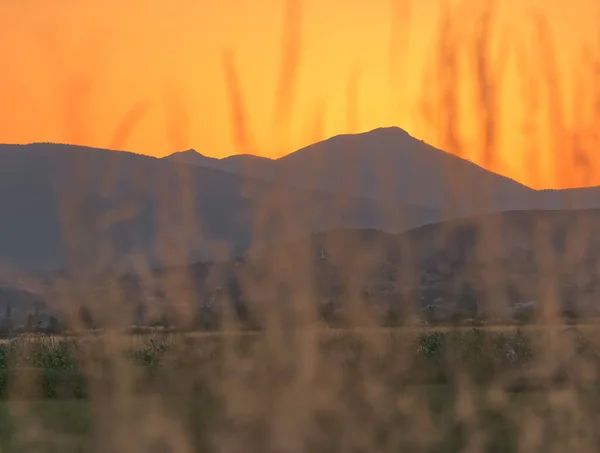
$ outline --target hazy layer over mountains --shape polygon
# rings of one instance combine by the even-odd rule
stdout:
[[[559,191],[535,191],[512,180],[485,170],[470,162],[431,147],[397,128],[384,128],[362,134],[337,136],[276,160],[250,156],[235,156],[224,159],[207,158],[193,151],[177,153],[162,159],[129,153],[57,144],[0,145],[0,264],[8,268],[34,271],[67,267],[80,269],[93,267],[97,270],[135,267],[135,263],[148,262],[157,265],[241,255],[251,244],[282,241],[337,227],[379,229],[393,233],[455,217],[492,211],[600,207],[599,188]]]

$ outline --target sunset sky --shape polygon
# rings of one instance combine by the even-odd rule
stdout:
[[[375,0],[222,0],[218,1],[198,0],[23,0],[0,2],[0,143],[54,141],[123,149],[158,156],[193,147],[204,154],[219,157],[246,151],[276,157],[332,135],[395,125],[435,145],[444,146],[444,140],[425,124],[422,102],[432,83],[426,76],[426,64],[433,62],[440,0]],[[540,71],[535,62],[539,55],[532,41],[532,7],[545,14],[553,34],[567,112],[574,68],[581,68],[582,48],[586,45],[600,54],[600,41],[596,35],[600,14],[594,0],[499,0],[496,30],[510,41],[506,72],[500,97],[502,108],[498,159],[492,169],[537,187],[584,184],[576,178],[562,182],[531,177],[522,130],[526,109],[520,72],[525,61]],[[237,80],[245,116],[246,138],[236,141],[232,117],[232,96],[227,83]],[[483,164],[471,131],[479,117],[466,107],[464,156]],[[290,103],[289,134],[285,125],[285,104],[277,105],[282,67],[286,68]],[[549,162],[553,154],[548,125],[540,126],[539,162]],[[281,65],[286,32],[297,25],[297,52],[288,53],[289,63]],[[286,29],[284,22],[286,3],[295,9]],[[465,34],[473,25],[462,15],[459,30]],[[518,59],[518,46],[530,49]],[[600,185],[600,176],[586,182]],[[534,77],[536,90],[544,85]]]

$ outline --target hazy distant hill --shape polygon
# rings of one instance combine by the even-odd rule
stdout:
[[[600,210],[538,211],[509,211],[426,225],[397,235],[373,229],[354,229],[338,228],[318,233],[293,241],[282,241],[260,250],[253,250],[243,262],[205,263],[156,270],[150,280],[129,275],[122,283],[130,289],[128,300],[143,302],[144,285],[152,286],[169,274],[189,277],[193,288],[192,298],[199,304],[208,303],[215,291],[222,289],[235,301],[264,302],[255,298],[279,293],[282,278],[303,283],[307,298],[315,302],[329,301],[341,306],[350,297],[366,297],[372,302],[398,308],[413,303],[418,311],[433,305],[438,316],[448,317],[458,313],[470,318],[487,314],[498,315],[502,311],[532,301],[543,305],[556,301],[559,308],[584,315],[600,313],[600,277],[597,270],[600,263],[600,237],[594,233],[600,225]],[[169,305],[169,294],[156,294],[164,307]]]
[[[238,155],[220,159],[206,157],[193,150],[172,154],[164,159],[213,168],[250,177],[285,181],[298,187],[309,188],[378,200],[389,206],[395,203],[411,203],[443,209],[448,215],[464,215],[507,210],[538,209],[579,209],[600,208],[600,187],[577,189],[536,191],[513,180],[486,170],[469,161],[435,148],[411,136],[400,128],[390,127],[359,134],[340,135],[304,148],[276,160],[246,155]]]
[[[314,259],[323,254],[328,260],[343,263],[356,263],[361,260],[365,263],[388,262],[407,270],[430,271],[440,271],[444,269],[454,272],[459,268],[472,264],[483,267],[488,264],[498,265],[509,273],[517,273],[523,270],[521,264],[529,266],[528,272],[563,270],[571,273],[586,272],[597,272],[593,266],[600,263],[600,235],[596,234],[600,227],[600,209],[588,210],[542,210],[510,211],[474,216],[424,225],[402,233],[396,234],[374,229],[360,229],[338,228],[313,234],[308,242],[304,240],[284,242],[272,245],[268,253],[276,253],[281,250],[299,250],[308,246]]]
[[[433,305],[438,316],[447,317],[457,314],[471,318],[532,301],[545,304],[555,301],[560,308],[583,315],[600,313],[600,237],[595,233],[600,225],[600,210],[526,211],[508,211],[425,225],[400,234],[392,234],[376,229],[335,228],[292,240],[280,240],[264,248],[253,249],[242,261],[202,262],[184,266],[168,266],[155,269],[148,275],[131,273],[119,279],[128,305],[144,304],[155,309],[169,310],[174,300],[181,296],[182,287],[172,288],[168,283],[173,277],[185,282],[186,296],[199,307],[213,300],[215,292],[223,290],[235,301],[262,302],[264,297],[285,297],[285,281],[301,283],[307,299],[321,303],[343,304],[350,297],[366,297],[372,302],[388,307],[405,308],[411,303],[419,311]],[[51,278],[37,287],[55,309],[60,298],[47,290],[52,284]],[[115,283],[114,276],[94,282],[87,290],[107,289]]]
[[[162,262],[184,262],[214,257],[219,245],[236,254],[242,253],[253,240],[278,240],[278,234],[293,236],[339,226],[398,231],[440,219],[437,210],[413,205],[396,205],[392,219],[373,201],[344,195],[335,195],[297,189],[200,166],[192,166],[130,153],[54,144],[0,145],[0,266],[30,270],[97,264],[100,269],[116,269],[134,258],[158,264]],[[281,225],[286,225],[289,230],[282,232]]]
[[[411,136],[400,128],[390,127],[359,134],[340,135],[304,148],[276,160],[246,156],[233,156],[223,159],[207,158],[192,150],[167,156],[168,160],[180,161],[273,180],[281,180],[299,187],[379,200],[389,205],[408,202],[437,208],[454,209],[456,214],[500,210],[529,208],[533,206],[535,191],[510,179],[485,170],[471,162],[435,148]]]
[[[315,235],[313,239],[313,256],[324,253],[329,261],[341,264],[362,260],[367,274],[379,275],[379,281],[395,282],[400,287],[408,285],[422,304],[462,305],[477,299],[483,305],[503,300],[512,304],[532,300],[543,301],[556,295],[558,304],[584,312],[600,312],[600,234],[600,209],[588,210],[548,210],[508,211],[427,225],[396,235],[370,230],[335,230]]]

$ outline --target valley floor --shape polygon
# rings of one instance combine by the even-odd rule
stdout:
[[[426,385],[407,388],[401,399],[411,399],[421,432],[402,433],[406,421],[399,422],[387,435],[396,437],[405,447],[403,452],[440,452],[451,453],[464,451],[469,442],[482,442],[479,451],[492,453],[530,451],[572,451],[574,425],[577,417],[582,415],[583,405],[568,409],[557,407],[554,401],[574,398],[567,390],[515,392],[505,395],[505,399],[494,406],[482,393],[473,407],[475,419],[460,414],[460,394],[449,385]],[[207,439],[211,437],[211,426],[215,434],[224,427],[213,427],[218,414],[202,414],[202,408],[195,403],[191,394],[188,403],[197,408],[189,412],[189,407],[179,407],[180,413],[186,413],[194,419],[187,420],[189,427],[199,424],[200,431],[189,437],[172,426],[157,427],[152,424],[168,415],[169,410],[161,413],[160,405],[152,404],[161,398],[132,397],[120,408],[116,404],[112,414],[98,416],[97,402],[89,399],[73,400],[50,400],[27,402],[7,401],[0,403],[0,447],[2,452],[59,452],[64,453],[101,451],[98,436],[122,437],[121,446],[130,443],[137,446],[132,451],[189,451],[168,449],[141,449],[141,445],[152,445],[154,433],[160,432],[166,439],[163,445],[189,443],[190,451],[206,451]],[[523,450],[532,440],[526,430],[541,430],[536,435],[539,449]],[[146,410],[154,406],[155,416],[137,419],[131,416]],[[594,407],[600,406],[600,394],[594,394]],[[389,420],[382,419],[381,426],[389,428]],[[329,452],[339,451],[332,442]],[[237,433],[230,431],[228,435],[235,437]],[[381,451],[388,450],[382,445]],[[429,434],[421,430],[430,430]]]

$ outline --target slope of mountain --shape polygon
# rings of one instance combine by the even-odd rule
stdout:
[[[338,228],[317,233],[303,239],[279,242],[257,252],[248,254],[243,262],[199,263],[193,265],[156,270],[147,283],[141,277],[129,276],[128,286],[134,289],[126,299],[143,303],[143,284],[153,286],[170,274],[189,277],[193,286],[192,297],[199,306],[208,302],[216,291],[226,290],[234,302],[263,302],[262,297],[286,298],[280,290],[281,278],[288,282],[297,282],[296,291],[310,290],[303,297],[312,298],[313,302],[332,302],[340,307],[351,297],[363,297],[367,301],[393,308],[406,308],[413,304],[418,312],[435,306],[436,317],[448,317],[458,314],[468,317],[512,315],[514,308],[538,302],[540,306],[556,301],[558,308],[584,315],[600,313],[600,277],[597,270],[600,263],[600,238],[592,233],[600,226],[600,210],[538,211],[510,211],[430,224],[399,234],[390,234],[379,230]],[[163,307],[169,307],[169,294],[157,295]]]
[[[301,190],[200,166],[192,166],[130,153],[54,144],[0,145],[0,266],[33,270],[96,265],[100,269],[113,269],[139,261],[155,263],[180,262],[210,258],[226,250],[234,254],[241,254],[251,242],[274,240],[281,236],[305,234],[337,226],[373,228],[398,231],[441,219],[436,209],[410,205],[396,206],[393,219],[372,200]]]
[[[255,158],[251,161],[247,156],[241,156],[236,164],[233,156],[226,159],[212,159],[201,156],[188,156],[186,152],[173,155],[168,159],[183,159],[187,157],[187,162],[251,176],[283,181],[299,187],[377,200],[390,204],[407,202],[453,211],[457,215],[479,212],[513,209],[527,209],[535,206],[535,191],[508,178],[488,171],[469,161],[435,148],[411,136],[399,127],[378,128],[366,133],[336,136],[304,148],[276,160]]]
[[[323,248],[329,261],[340,264],[363,260],[366,275],[374,273],[379,276],[379,281],[393,281],[394,285],[408,287],[421,304],[439,304],[461,308],[477,299],[481,306],[507,303],[514,304],[531,300],[544,301],[556,297],[558,305],[582,312],[600,313],[600,306],[597,302],[600,291],[600,237],[596,234],[600,227],[600,209],[587,210],[547,210],[507,211],[426,225],[398,235],[391,235],[383,232],[342,230],[323,233],[314,236],[312,253],[316,256]],[[388,264],[386,276],[381,274],[382,264]]]
[[[126,303],[132,305],[141,304],[159,311],[171,309],[181,289],[170,286],[168,281],[186,281],[189,285],[188,299],[199,307],[211,301],[217,292],[225,290],[234,302],[262,302],[263,297],[285,297],[281,289],[283,280],[317,302],[341,304],[350,297],[363,297],[384,307],[404,309],[413,305],[418,311],[435,307],[436,316],[447,317],[457,314],[471,318],[483,315],[498,316],[505,308],[504,315],[512,313],[510,308],[538,302],[540,306],[555,301],[559,308],[583,315],[600,313],[600,306],[597,302],[600,295],[600,237],[594,233],[600,225],[600,210],[508,211],[425,225],[400,234],[392,234],[374,229],[336,228],[305,236],[299,240],[282,240],[250,253],[241,261],[200,262],[190,265],[160,267],[146,273],[131,273],[119,279]],[[52,296],[53,281],[51,277],[37,289],[55,309],[61,296]],[[114,274],[87,287],[110,290],[115,282]],[[0,308],[4,299],[0,292]]]
[[[246,154],[234,155],[219,159],[206,156],[191,148],[190,150],[174,153],[163,158],[163,159],[185,164],[201,166],[217,169],[223,171],[250,176],[259,177],[263,179],[269,179],[271,170],[270,164],[274,161],[268,158]]]
[[[538,204],[539,209],[591,209],[600,208],[600,187],[595,187],[591,187],[564,189],[557,190],[555,189],[545,189],[537,192]]]
[[[512,316],[517,307],[531,306],[549,307],[583,316],[600,314],[600,237],[594,233],[600,226],[600,210],[548,210],[508,211],[430,224],[396,235],[371,229],[334,229],[312,235],[310,239],[274,244],[266,251],[248,256],[246,274],[252,274],[252,265],[264,266],[263,257],[278,257],[278,261],[269,265],[278,276],[280,267],[294,269],[289,257],[306,256],[307,248],[313,261],[301,264],[295,272],[303,278],[312,274],[313,295],[316,301],[328,300],[341,307],[351,297],[362,297],[366,300],[401,310],[412,307],[418,311],[433,309],[438,318],[447,318],[457,315],[469,318]],[[242,284],[241,298],[252,296],[244,293]]]

